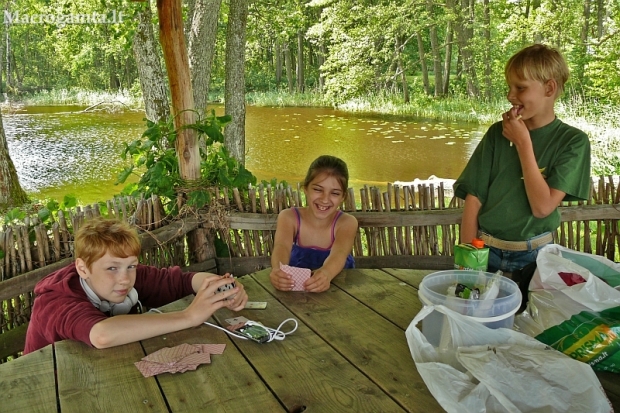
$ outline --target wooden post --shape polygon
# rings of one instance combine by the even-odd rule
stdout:
[[[160,31],[160,39],[169,80],[175,128],[178,132],[176,147],[181,177],[186,180],[197,180],[200,176],[200,161],[198,141],[195,131],[191,129],[184,129],[183,126],[195,123],[194,103],[188,57],[183,28],[181,0],[157,0]]]
[[[189,181],[199,180],[200,176],[200,155],[196,131],[183,127],[195,123],[194,102],[188,56],[183,27],[181,0],[157,0],[157,5],[160,29],[160,40],[166,65],[170,87],[175,129],[177,130],[176,150],[179,162],[179,170],[182,179]],[[193,262],[202,262],[214,255],[213,238],[214,234],[203,228],[199,228],[188,235],[188,244]]]

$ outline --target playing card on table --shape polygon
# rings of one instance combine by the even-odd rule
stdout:
[[[291,275],[293,280],[294,284],[292,291],[304,291],[304,283],[311,275],[311,270],[306,268],[302,268],[281,264],[280,267],[281,270]]]
[[[190,370],[194,370],[201,364],[206,364],[211,363],[211,354],[222,354],[226,344],[197,344],[191,345],[186,343],[173,347],[165,347],[145,357],[143,357],[141,361],[134,363],[145,378],[167,372],[172,373],[180,373]]]

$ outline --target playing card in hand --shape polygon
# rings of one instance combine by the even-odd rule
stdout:
[[[302,268],[281,264],[280,267],[281,270],[291,275],[293,280],[294,284],[292,291],[304,291],[304,283],[311,275],[311,270],[306,268]]]

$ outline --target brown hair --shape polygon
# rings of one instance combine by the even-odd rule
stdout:
[[[83,260],[90,270],[92,264],[108,252],[115,257],[124,258],[132,256],[138,256],[141,251],[141,243],[136,231],[130,224],[121,221],[99,218],[95,218],[85,222],[79,229],[75,237],[74,248],[74,256]]]
[[[343,195],[346,200],[348,185],[349,175],[347,166],[345,162],[339,158],[329,155],[322,155],[313,161],[310,166],[302,186],[307,189],[311,182],[318,176],[322,174],[326,174],[335,178],[336,178],[340,185],[343,192]]]
[[[558,87],[556,97],[560,95],[563,91],[564,86],[569,77],[569,69],[565,60],[558,50],[542,44],[534,44],[523,49],[518,52],[509,59],[505,68],[505,76],[507,80],[511,73],[522,79],[527,80],[536,80],[545,83],[549,80],[554,79]]]

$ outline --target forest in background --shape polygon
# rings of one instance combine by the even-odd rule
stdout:
[[[617,105],[620,101],[620,37],[618,31],[620,20],[620,3],[612,0],[446,0],[387,1],[349,0],[308,0],[242,1],[247,4],[245,63],[245,85],[247,91],[317,92],[330,104],[339,104],[365,96],[389,94],[407,103],[414,96],[454,97],[461,96],[488,100],[503,98],[505,91],[503,67],[509,56],[526,44],[544,42],[560,49],[569,63],[571,72],[567,96],[577,95],[602,105]],[[136,60],[132,46],[139,21],[137,16],[145,2],[84,0],[4,0],[0,55],[3,93],[18,94],[73,88],[141,93]],[[211,99],[222,99],[224,89],[226,31],[231,4],[240,0],[185,0],[184,5],[186,33],[191,29],[196,9],[203,8],[206,19],[217,20],[209,87]],[[117,20],[110,24],[77,24],[75,16],[94,14]],[[151,19],[157,30],[156,12]]]

